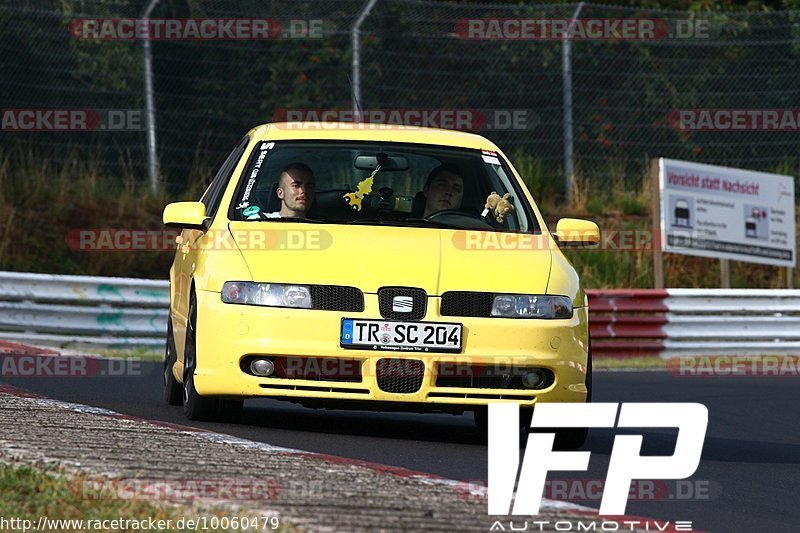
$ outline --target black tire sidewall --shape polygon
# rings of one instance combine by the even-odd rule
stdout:
[[[190,297],[189,312],[189,318],[187,326],[186,343],[184,351],[184,367],[183,376],[184,380],[182,392],[183,402],[183,410],[186,417],[191,420],[213,420],[218,417],[219,405],[217,400],[200,396],[197,392],[194,385],[194,375],[197,364],[197,307],[195,294],[193,290]]]
[[[168,321],[164,361],[164,370],[163,374],[164,380],[164,399],[169,405],[182,405],[182,386],[174,376],[173,370],[176,360],[176,351],[173,332],[171,315],[168,315]]]

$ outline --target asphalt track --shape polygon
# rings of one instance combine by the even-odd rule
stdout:
[[[626,514],[673,520],[692,520],[695,528],[713,532],[800,531],[800,495],[796,484],[800,476],[800,407],[797,377],[684,377],[653,371],[649,372],[595,372],[595,401],[618,402],[701,402],[709,408],[710,420],[702,460],[691,482],[676,486],[674,481],[644,488],[640,499],[629,501]],[[314,410],[272,400],[248,400],[241,424],[202,423],[186,421],[179,407],[166,406],[161,399],[161,363],[144,363],[124,377],[74,377],[0,378],[0,382],[56,399],[95,406],[143,418],[195,426],[275,445],[397,466],[459,480],[483,483],[487,476],[487,449],[485,438],[474,427],[471,416],[430,415]],[[604,480],[614,436],[621,430],[594,429],[584,449],[592,452],[588,473],[552,473],[548,479]],[[675,431],[667,430],[644,430],[644,454],[670,455],[674,449]],[[578,491],[572,501],[597,508],[600,500],[585,500]],[[575,483],[570,490],[585,486]]]

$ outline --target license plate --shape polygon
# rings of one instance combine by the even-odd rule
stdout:
[[[405,322],[352,319],[342,319],[340,344],[343,348],[350,348],[395,351],[438,352],[451,352],[456,353],[461,352],[462,325],[457,323]]]

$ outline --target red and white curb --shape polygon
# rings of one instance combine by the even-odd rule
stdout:
[[[0,355],[52,355],[54,356],[62,354],[59,351],[49,348],[40,347],[6,340],[0,340]]]

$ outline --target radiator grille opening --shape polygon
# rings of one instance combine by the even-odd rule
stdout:
[[[362,291],[354,287],[326,285],[310,285],[309,287],[312,303],[314,309],[322,310],[352,312],[364,312],[364,297]]]
[[[494,293],[469,292],[461,291],[450,291],[442,294],[441,299],[440,315],[445,316],[478,317],[490,317],[494,298]]]
[[[376,365],[376,375],[379,388],[384,392],[403,394],[410,394],[419,391],[422,385],[425,367],[423,361],[412,359],[395,359],[385,358],[379,360]]]

